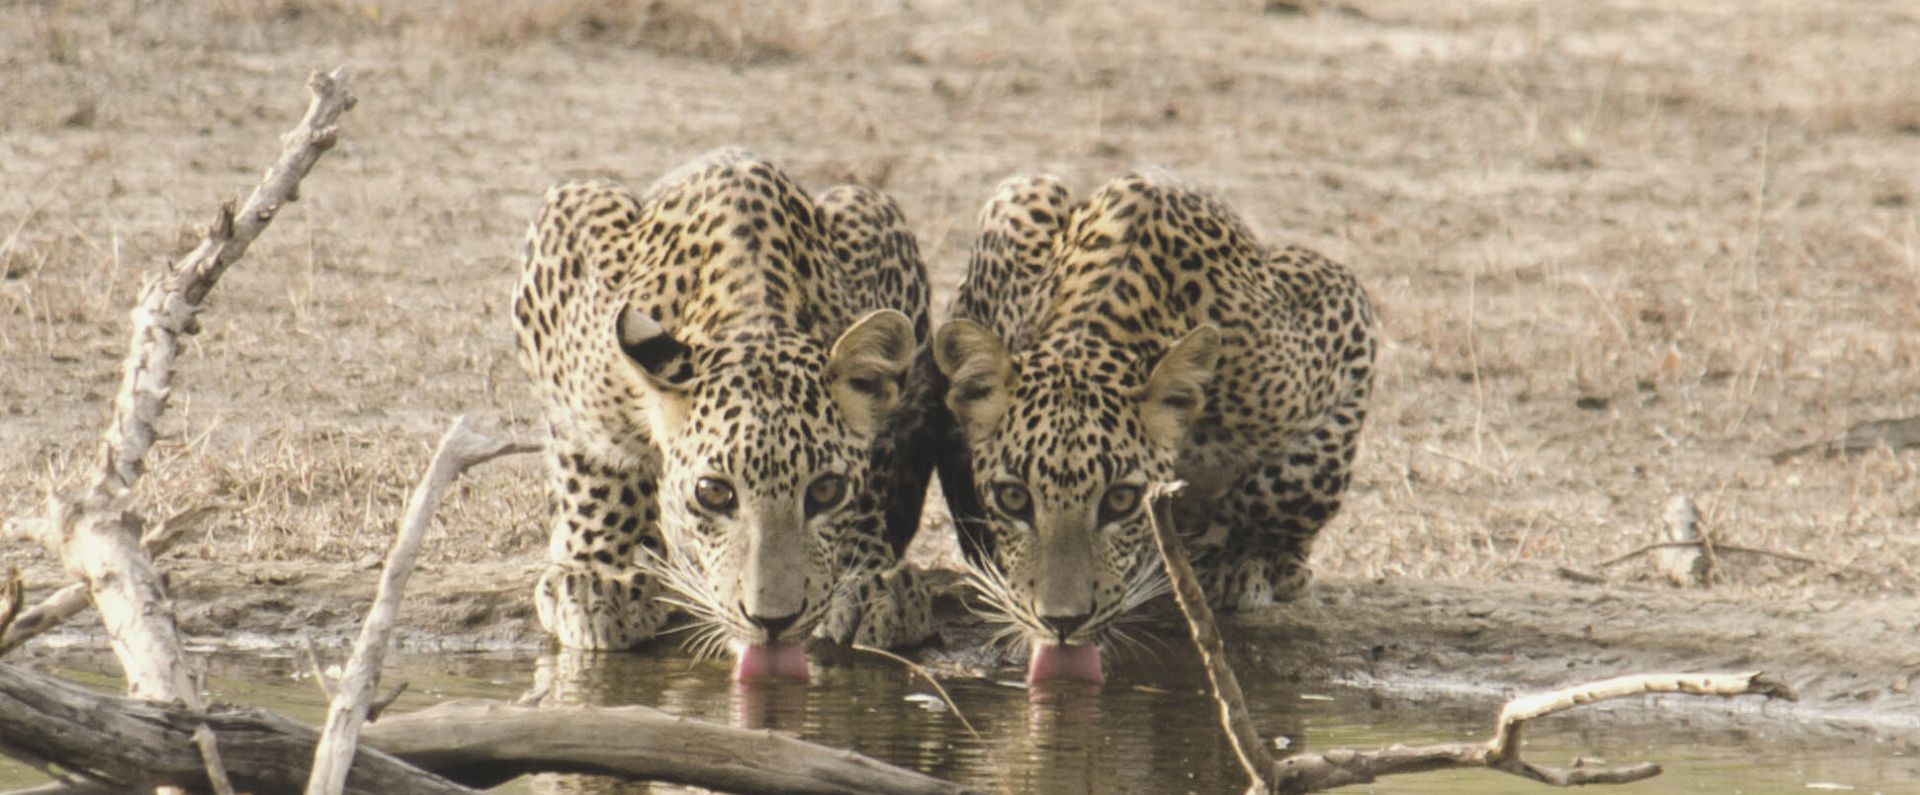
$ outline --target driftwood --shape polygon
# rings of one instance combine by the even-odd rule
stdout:
[[[1557,786],[1633,782],[1660,774],[1659,765],[1650,763],[1621,767],[1592,767],[1581,765],[1565,769],[1537,766],[1522,759],[1520,738],[1526,721],[1598,701],[1651,693],[1674,693],[1728,697],[1750,694],[1792,700],[1797,697],[1787,685],[1757,672],[1734,674],[1658,674],[1621,677],[1515,699],[1507,703],[1497,719],[1494,737],[1483,743],[1455,743],[1413,747],[1398,745],[1370,750],[1338,749],[1274,759],[1257,733],[1204,596],[1177,537],[1172,533],[1171,500],[1181,484],[1156,484],[1149,491],[1154,536],[1179,606],[1198,648],[1229,740],[1251,781],[1248,793],[1306,793],[1371,782],[1382,776],[1462,768],[1486,768]]]
[[[305,791],[309,795],[338,795],[343,791],[362,725],[367,721],[375,699],[381,667],[398,613],[400,601],[430,521],[447,488],[467,469],[504,455],[537,451],[538,447],[492,439],[472,429],[464,416],[457,418],[440,442],[425,476],[412,494],[403,523],[385,563],[376,596],[340,682],[333,695],[321,741],[315,752],[312,774]]]
[[[676,716],[648,707],[526,707],[483,701],[454,701],[403,715],[388,716],[365,730],[366,743],[473,786],[491,786],[520,774],[539,771],[580,773],[635,780],[657,780],[724,791],[751,793],[884,793],[952,795],[976,791],[884,763],[851,751],[824,747],[770,731],[745,730]]]
[[[747,793],[890,793],[956,795],[975,791],[848,751],[829,748],[771,732],[743,730],[673,716],[647,707],[514,707],[497,702],[467,701],[389,717],[367,727],[346,781],[346,793],[473,793],[440,775],[471,786],[490,786],[526,772],[573,772],[637,780],[659,780],[724,791]],[[14,666],[0,664],[0,743],[15,758],[48,761],[90,777],[65,792],[116,791],[166,785],[206,791],[212,787],[193,734],[202,726],[210,728],[237,792],[293,792],[305,786],[319,733],[267,711],[219,706],[198,710],[104,695]]]
[[[0,663],[0,737],[9,756],[48,761],[118,792],[166,786],[206,792],[212,788],[202,751],[193,738],[203,725],[217,738],[218,752],[236,790],[260,793],[299,791],[305,784],[318,732],[268,711],[217,706],[203,710],[99,694],[61,680]],[[470,793],[475,792],[413,768],[381,752],[362,749],[355,759],[346,791],[366,795],[381,793]]]
[[[32,638],[53,628],[87,608],[91,603],[87,583],[75,582],[55,590],[36,605],[20,612],[0,628],[0,655],[4,655]],[[142,550],[151,558],[157,558],[188,530],[198,527],[209,517],[218,512],[215,508],[203,506],[177,514],[144,533],[140,542]],[[20,523],[24,527],[31,523]]]

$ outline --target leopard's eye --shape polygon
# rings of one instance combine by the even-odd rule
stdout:
[[[1015,483],[1007,483],[994,486],[992,494],[998,509],[1012,518],[1023,519],[1030,517],[1032,505],[1031,494],[1025,486]]]
[[[813,516],[840,505],[848,492],[846,477],[835,474],[824,474],[814,479],[807,489],[805,500],[805,511],[808,516]]]
[[[1131,485],[1115,485],[1108,489],[1101,502],[1100,513],[1100,522],[1104,524],[1131,516],[1140,505],[1141,492],[1139,487]]]
[[[737,505],[737,496],[733,486],[720,478],[712,477],[701,477],[695,483],[694,496],[700,506],[710,511],[721,513],[730,513]]]

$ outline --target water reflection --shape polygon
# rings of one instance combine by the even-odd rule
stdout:
[[[735,725],[773,729],[991,791],[1009,793],[1214,793],[1243,791],[1246,782],[1223,739],[1202,677],[1188,655],[1168,652],[1115,665],[1104,689],[1081,686],[1033,690],[987,679],[955,679],[944,684],[981,733],[972,738],[922,680],[895,663],[864,655],[817,669],[812,686],[735,689],[725,662],[695,663],[668,646],[654,652],[607,654],[569,652],[533,657],[435,652],[395,655],[383,680],[412,684],[396,709],[404,713],[454,696],[512,699],[533,684],[535,700],[549,704],[651,705],[691,717]],[[1920,748],[1900,739],[1814,735],[1762,712],[1719,721],[1688,713],[1663,711],[1652,703],[1587,710],[1551,720],[1529,738],[1529,754],[1542,763],[1562,764],[1581,754],[1621,763],[1658,759],[1668,770],[1661,778],[1616,792],[1744,792],[1750,795],[1796,795],[1812,788],[1850,787],[1861,792],[1910,792],[1920,776]],[[1411,702],[1318,685],[1304,692],[1253,658],[1244,667],[1243,683],[1263,737],[1287,737],[1292,750],[1469,740],[1484,737],[1496,704],[1438,699]],[[214,698],[273,709],[311,723],[321,719],[326,705],[292,650],[213,651],[207,662]],[[1383,780],[1369,792],[1532,795],[1539,785],[1511,776],[1459,773]],[[550,776],[507,787],[514,792],[601,794],[687,791],[663,785],[618,784],[604,779]],[[65,650],[57,660],[44,654],[32,661],[53,673],[119,690],[111,655]],[[45,776],[0,758],[0,789],[44,783]]]
[[[541,704],[651,705],[678,714],[754,729],[771,729],[868,755],[951,780],[974,782],[1000,792],[1101,793],[1140,791],[1170,764],[1183,771],[1182,782],[1207,792],[1221,773],[1232,773],[1230,757],[1221,756],[1205,702],[1191,699],[1194,690],[1059,683],[1028,690],[985,679],[946,682],[953,700],[981,733],[974,738],[926,682],[895,662],[857,657],[817,668],[811,685],[783,682],[733,684],[723,664],[692,662],[672,652],[604,654],[566,650],[544,655],[536,662],[533,693]],[[626,793],[675,791],[576,776],[545,776],[534,780],[533,791],[543,793]],[[1194,726],[1196,717],[1202,722],[1188,744],[1169,741],[1167,727]]]

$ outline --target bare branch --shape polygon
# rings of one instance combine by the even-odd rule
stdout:
[[[143,288],[141,300],[132,313],[132,330],[111,421],[103,436],[101,470],[88,492],[77,498],[53,498],[44,517],[8,525],[10,532],[31,532],[59,553],[69,570],[85,582],[135,697],[197,705],[201,700],[184,663],[178,631],[162,584],[141,544],[143,522],[129,511],[131,489],[144,471],[144,462],[171,394],[173,365],[181,336],[195,332],[201,303],[227,267],[237,261],[282,205],[296,198],[298,183],[336,139],[335,119],[353,104],[343,68],[330,75],[315,73],[308,82],[312,98],[303,121],[282,139],[283,152],[247,200],[238,218],[225,206],[199,246]]]
[[[379,720],[380,716],[407,691],[409,684],[403,681],[388,693],[373,700],[368,709],[366,720],[370,723]]]
[[[457,778],[469,786],[492,786],[526,773],[563,772],[671,782],[720,791],[744,793],[862,793],[898,795],[961,795],[974,790],[849,751],[826,747],[773,732],[748,730],[678,717],[647,707],[515,707],[492,701],[461,701],[387,718],[366,728],[365,745],[355,754],[348,792],[357,795],[402,792],[429,795],[474,792],[448,779]],[[0,733],[9,755],[95,775],[115,793],[167,783],[198,791],[210,788],[207,768],[190,737],[200,726],[207,726],[219,736],[220,751],[237,790],[263,793],[296,791],[307,781],[318,733],[268,711],[222,706],[200,711],[106,695],[16,666],[0,664]]]
[[[225,706],[200,709],[102,694],[54,677],[0,662],[0,735],[10,756],[49,761],[69,771],[79,771],[121,793],[169,786],[202,793],[212,789],[207,759],[192,737],[204,726],[218,736],[220,757],[236,791],[260,793],[297,792],[306,780],[318,734],[315,730],[268,711]],[[404,792],[425,795],[471,795],[473,791],[372,749],[362,749],[355,759],[350,793],[361,795]]]
[[[357,102],[349,89],[347,70],[343,66],[328,74],[316,71],[309,77],[310,103],[302,122],[282,137],[283,151],[236,213],[230,204],[223,206],[198,246],[174,264],[167,274],[147,284],[133,313],[133,335],[115,404],[114,418],[105,435],[103,470],[95,486],[95,494],[116,494],[129,489],[144,471],[144,459],[155,437],[155,427],[171,395],[172,367],[180,336],[196,332],[201,303],[228,267],[237,261],[283,206],[297,198],[298,185],[322,155],[335,144],[338,117]]]
[[[935,676],[924,667],[906,658],[881,648],[859,644],[855,644],[851,647],[856,650],[877,655],[894,661],[904,666],[927,682],[936,692],[941,700],[973,738],[978,739],[982,737]]]
[[[4,585],[0,585],[0,637],[5,637],[20,614],[24,600],[24,585],[17,566],[10,568]]]
[[[1714,550],[1718,553],[1746,554],[1770,557],[1791,562],[1809,565],[1818,565],[1820,561],[1802,556],[1765,549],[1719,543],[1714,543]],[[1670,541],[1650,543],[1600,563],[1601,568],[1610,567],[1656,550],[1668,548],[1690,547],[1697,548],[1702,544],[1698,539],[1690,541]]]
[[[1199,652],[1231,744],[1253,783],[1248,793],[1308,793],[1375,781],[1378,777],[1460,768],[1486,768],[1557,786],[1633,782],[1660,774],[1659,765],[1647,763],[1622,767],[1591,767],[1581,764],[1565,769],[1533,765],[1520,757],[1520,735],[1525,721],[1598,701],[1648,693],[1673,693],[1720,696],[1755,694],[1770,698],[1795,699],[1793,692],[1786,684],[1760,674],[1659,674],[1621,677],[1516,699],[1508,703],[1500,715],[1494,738],[1484,743],[1459,743],[1412,747],[1397,745],[1367,751],[1344,749],[1299,754],[1275,761],[1257,733],[1197,579],[1171,526],[1171,498],[1182,484],[1155,483],[1148,489],[1154,538],[1177,600]]]
[[[1149,516],[1155,540],[1179,607],[1186,619],[1220,709],[1222,725],[1241,764],[1258,791],[1270,788],[1269,775],[1276,765],[1254,726],[1237,679],[1225,658],[1225,650],[1210,609],[1179,539],[1174,535],[1171,512],[1172,499],[1185,485],[1177,482],[1150,484],[1147,496],[1151,510]]]
[[[75,582],[56,590],[33,607],[21,612],[15,620],[0,633],[0,655],[4,655],[32,638],[52,629],[91,605],[90,596],[85,582]],[[141,548],[150,558],[158,558],[167,552],[175,542],[189,531],[203,525],[207,519],[218,514],[221,508],[214,506],[200,506],[175,515],[144,533],[140,542]],[[34,535],[38,526],[45,522],[39,518],[17,520],[12,534],[24,536]],[[58,544],[56,532],[54,544]]]
[[[311,775],[306,790],[307,795],[337,795],[343,791],[363,723],[368,719],[377,690],[379,673],[398,612],[402,593],[411,574],[427,527],[447,488],[467,469],[500,456],[538,451],[537,446],[497,440],[473,430],[466,417],[458,417],[441,440],[425,475],[411,496],[404,521],[386,561],[374,601],[329,708],[327,723],[316,751]]]
[[[336,695],[336,688],[332,679],[327,673],[319,651],[316,644],[310,635],[303,638],[304,648],[315,684],[328,698],[330,702]]]
[[[219,753],[216,736],[210,726],[202,723],[193,733],[192,738],[204,761],[207,775],[215,795],[235,795],[236,791],[229,777]]]

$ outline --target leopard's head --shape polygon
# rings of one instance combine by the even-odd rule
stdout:
[[[1146,496],[1149,484],[1174,479],[1174,463],[1191,427],[1204,408],[1205,388],[1218,362],[1219,332],[1205,325],[1154,351],[1115,344],[1085,333],[1044,336],[1013,352],[986,327],[962,319],[944,325],[933,344],[936,361],[951,383],[946,401],[967,437],[976,495],[984,514],[983,549],[970,557],[973,579],[984,599],[1032,649],[1029,679],[1063,677],[1101,680],[1098,645],[1113,633],[1115,621],[1166,588],[1151,536]]]
[[[825,347],[804,334],[755,331],[716,338],[694,347],[677,340],[648,315],[629,309],[619,318],[618,339],[629,367],[623,374],[645,408],[660,455],[660,525],[666,552],[648,562],[698,624],[695,647],[713,653],[727,646],[737,655],[736,677],[806,676],[800,645],[826,613],[840,572],[835,553],[844,534],[880,521],[880,509],[868,491],[870,440],[899,400],[900,383],[915,348],[912,324],[897,310],[878,310],[863,317]]]

